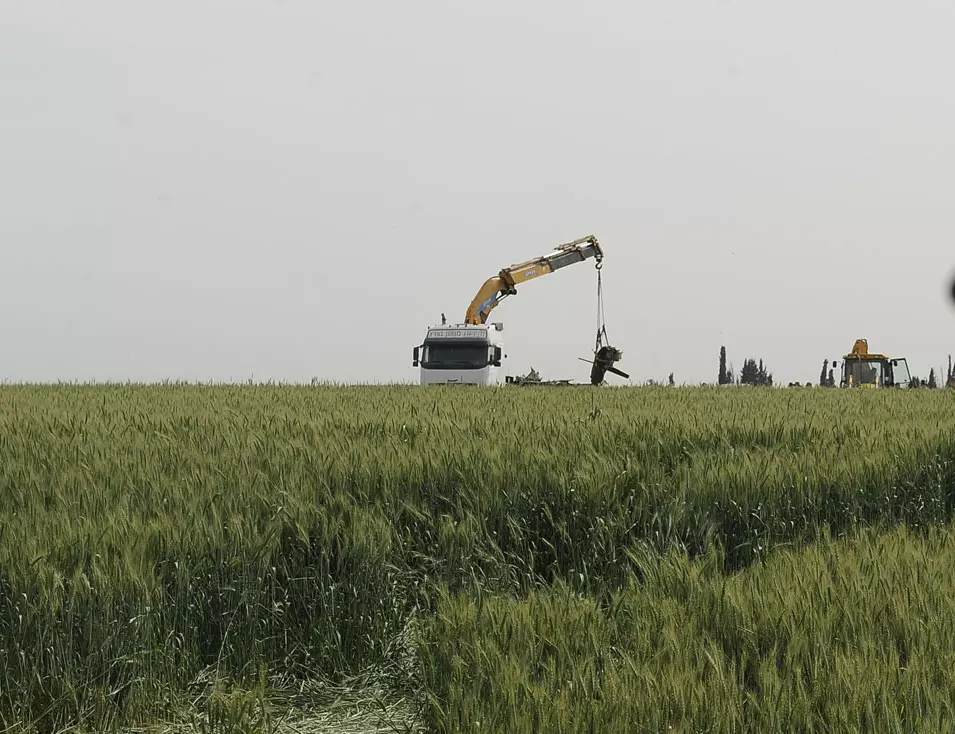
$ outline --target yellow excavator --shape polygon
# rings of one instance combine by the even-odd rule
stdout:
[[[873,388],[896,387],[908,387],[911,382],[911,377],[906,358],[890,357],[884,354],[869,352],[867,339],[856,339],[851,352],[843,357],[840,383],[840,387],[866,387]],[[838,361],[833,361],[833,368],[838,367]]]

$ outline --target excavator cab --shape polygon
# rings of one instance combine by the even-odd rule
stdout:
[[[912,382],[906,358],[893,358],[883,354],[869,353],[866,339],[857,339],[851,352],[843,357],[840,387],[907,387]],[[833,367],[838,367],[838,361],[833,361]]]

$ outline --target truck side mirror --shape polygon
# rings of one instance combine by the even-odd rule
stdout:
[[[493,354],[491,364],[494,366],[501,366],[501,361],[502,351],[500,346],[494,346],[492,354]]]
[[[417,367],[419,364],[419,347],[415,346],[413,350],[413,366]]]
[[[833,360],[831,364],[833,368],[837,368],[839,363],[835,360]]]

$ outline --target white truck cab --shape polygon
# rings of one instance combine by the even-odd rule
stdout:
[[[420,367],[420,384],[504,385],[505,381],[502,367],[503,353],[503,324],[499,322],[488,324],[455,324],[429,328],[423,344],[413,348],[413,366]]]

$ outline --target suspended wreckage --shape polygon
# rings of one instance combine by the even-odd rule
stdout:
[[[607,333],[604,312],[603,290],[601,274],[602,263],[597,263],[597,319],[598,325],[593,360],[579,359],[592,364],[590,378],[592,386],[603,384],[606,373],[610,372],[629,380],[630,375],[614,367],[615,363],[622,360],[623,355],[622,351],[610,345]]]

